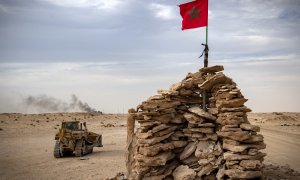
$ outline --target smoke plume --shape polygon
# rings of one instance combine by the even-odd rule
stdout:
[[[71,97],[71,101],[68,103],[52,97],[50,97],[46,95],[33,96],[29,96],[23,101],[27,108],[35,109],[36,111],[41,112],[73,112],[77,111],[90,112],[95,112],[99,113],[101,111],[97,111],[89,106],[86,102],[83,102],[80,100],[78,98],[74,93]]]

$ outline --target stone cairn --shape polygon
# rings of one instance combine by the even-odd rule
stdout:
[[[223,66],[213,66],[200,69],[197,73],[189,73],[184,80],[171,86],[169,90],[159,90],[157,95],[151,97],[138,106],[136,110],[132,109],[129,110],[128,124],[127,151],[127,173],[128,179],[151,179],[155,180],[162,179],[188,180],[193,179],[243,179],[262,178],[262,162],[265,154],[259,151],[267,146],[263,142],[263,136],[258,134],[260,128],[249,123],[246,113],[252,111],[243,104],[247,101],[243,96],[233,81],[222,73],[224,69]],[[203,111],[203,100],[202,95],[205,91],[207,102],[207,111]],[[140,124],[134,133],[134,124],[136,120]]]

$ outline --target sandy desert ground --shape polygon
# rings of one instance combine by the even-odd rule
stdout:
[[[125,156],[124,156],[126,144],[126,121],[127,115],[96,115],[85,113],[54,113],[52,114],[0,114],[0,136],[1,140],[0,147],[0,179],[103,179],[115,176],[119,172],[125,172]],[[249,119],[252,123],[261,126],[261,132],[265,138],[267,156],[265,160],[265,164],[264,173],[268,179],[300,179],[300,174],[296,171],[300,171],[300,113],[249,113]],[[103,134],[103,148],[94,148],[94,153],[87,155],[83,161],[76,157],[69,157],[57,159],[53,157],[53,150],[55,141],[54,136],[58,129],[62,120],[76,120],[86,121],[88,129],[94,132]]]

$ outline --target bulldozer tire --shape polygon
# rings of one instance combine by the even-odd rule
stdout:
[[[79,139],[76,143],[75,149],[74,153],[76,157],[81,157],[83,155],[82,150],[82,146],[83,142],[82,138],[80,141]]]
[[[55,158],[59,158],[63,156],[63,153],[61,152],[60,143],[57,141],[56,141],[54,149],[54,156]]]
[[[82,140],[77,141],[75,149],[75,155],[76,157],[80,157],[85,155],[88,154],[88,150],[86,145],[86,141],[84,139],[80,139]]]
[[[88,150],[87,147],[86,142],[87,141],[83,140],[82,147],[82,155],[84,155],[88,154]]]

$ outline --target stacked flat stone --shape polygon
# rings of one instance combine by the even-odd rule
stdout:
[[[191,179],[210,178],[214,179],[243,178],[259,178],[263,176],[261,172],[263,157],[266,155],[258,151],[264,149],[263,136],[257,134],[259,127],[251,125],[247,119],[246,113],[252,111],[243,105],[247,101],[243,96],[233,81],[222,73],[223,66],[212,66],[214,67],[203,68],[195,73],[189,73],[184,80],[171,86],[169,90],[159,90],[157,95],[151,97],[138,106],[136,111],[131,110],[129,114],[130,118],[138,121],[140,125],[129,142],[128,147],[129,154],[127,158],[128,179]],[[207,112],[203,110],[203,100],[202,95],[205,91],[207,100]]]

